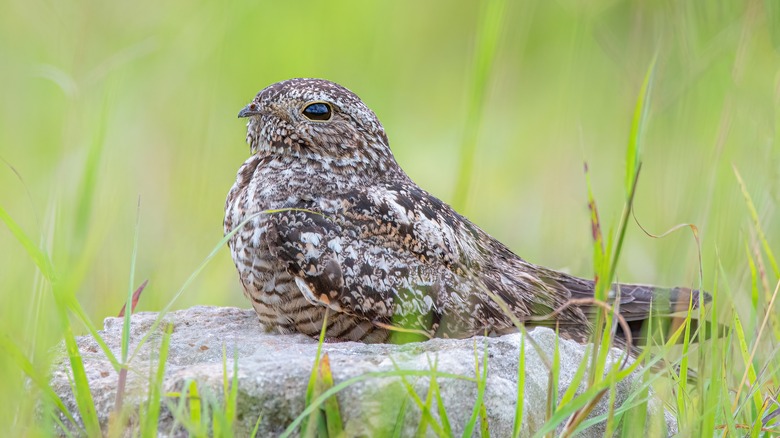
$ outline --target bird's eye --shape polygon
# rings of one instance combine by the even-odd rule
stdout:
[[[332,115],[332,109],[330,104],[322,102],[316,102],[308,105],[303,109],[303,115],[309,119],[315,121],[326,121],[331,119]]]

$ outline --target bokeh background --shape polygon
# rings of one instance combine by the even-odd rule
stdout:
[[[161,310],[221,239],[224,198],[248,152],[244,123],[236,113],[265,85],[292,77],[323,77],[340,83],[358,93],[383,121],[397,160],[416,182],[448,203],[454,199],[476,70],[475,51],[480,42],[483,3],[471,1],[318,2],[88,1],[57,2],[5,0],[0,9],[0,205],[52,258],[59,275],[67,278],[93,322],[118,314],[128,291],[136,236],[135,286],[149,279],[137,310]],[[748,255],[754,246],[749,214],[732,168],[739,169],[753,198],[771,247],[780,251],[780,224],[775,211],[780,199],[780,10],[774,1],[749,0],[720,2],[539,0],[508,3],[501,14],[494,60],[490,61],[473,162],[473,178],[459,210],[529,261],[587,276],[592,274],[592,245],[583,162],[587,161],[605,232],[616,227],[624,202],[625,154],[637,94],[654,55],[658,58],[643,146],[643,164],[636,201],[636,217],[651,232],[660,233],[679,223],[695,223],[700,233],[705,288],[714,287],[750,312]],[[0,226],[0,333],[12,337],[43,368],[50,347],[60,339],[50,289],[17,239]],[[699,284],[697,246],[691,232],[684,229],[663,239],[649,238],[631,223],[618,272],[622,281],[691,285]],[[173,305],[182,309],[196,304],[247,306],[225,246]],[[0,392],[10,398],[23,389],[21,379],[3,379]],[[0,360],[0,375],[19,373],[14,364]]]

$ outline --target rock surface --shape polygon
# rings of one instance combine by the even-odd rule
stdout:
[[[167,314],[163,320],[174,324],[163,385],[164,392],[180,392],[194,380],[203,399],[221,403],[223,391],[223,346],[227,352],[228,374],[232,374],[233,354],[238,356],[238,403],[235,429],[237,436],[248,436],[261,415],[258,436],[277,436],[303,411],[306,389],[317,352],[317,341],[302,335],[282,335],[265,332],[251,309],[208,307],[196,307]],[[438,372],[475,377],[475,354],[481,359],[487,341],[488,375],[484,400],[491,437],[511,436],[517,399],[517,372],[521,333],[499,337],[453,340],[435,339],[427,342],[402,345],[369,345],[351,342],[324,343],[322,350],[328,354],[335,384],[370,372],[402,370],[429,370],[434,363]],[[351,385],[338,393],[337,398],[347,436],[387,436],[398,426],[403,436],[413,436],[419,424],[420,411],[397,377],[375,377],[371,376]],[[93,337],[84,335],[78,341],[100,420],[105,429],[114,405],[118,376]],[[525,342],[525,385],[523,431],[520,436],[530,436],[544,424],[549,373],[546,365],[530,342]],[[128,376],[125,403],[136,408],[145,402],[150,372],[155,373],[165,324],[153,332],[133,360]],[[437,380],[453,434],[460,435],[472,414],[478,391],[474,380],[439,378]],[[572,341],[559,340],[561,371],[558,396],[565,393],[585,352],[585,347]],[[53,371],[52,386],[72,412],[78,412],[69,384],[70,370],[68,361],[62,358]],[[673,434],[676,427],[672,416],[660,408],[661,403],[650,403],[648,419],[649,436]],[[132,316],[130,353],[149,331],[157,317],[157,313],[140,313]],[[118,358],[121,347],[122,318],[107,318],[101,336]],[[556,335],[549,329],[537,328],[529,334],[548,356],[552,357]],[[158,431],[163,435],[181,435],[185,432],[175,423],[173,415],[164,403]],[[421,400],[425,400],[430,382],[428,377],[407,376],[406,380],[414,387]],[[615,404],[619,407],[628,396],[633,380],[629,378],[617,384]],[[603,436],[604,424],[597,424],[585,430],[581,436]],[[591,415],[606,413],[608,399],[606,395]],[[612,350],[610,360],[619,360],[620,351]],[[167,398],[169,407],[176,407],[177,398]],[[403,405],[405,415],[399,416]]]

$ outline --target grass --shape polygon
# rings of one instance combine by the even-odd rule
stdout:
[[[676,414],[682,436],[777,435],[780,323],[777,300],[780,271],[773,249],[780,245],[775,209],[780,198],[780,140],[777,81],[780,22],[771,2],[726,2],[717,8],[673,2],[531,2],[521,8],[509,2],[434,2],[421,5],[332,3],[326,11],[314,2],[292,5],[237,3],[219,7],[173,2],[164,8],[143,2],[129,9],[76,2],[67,6],[11,1],[2,14],[0,88],[5,98],[0,110],[0,222],[0,308],[7,309],[0,325],[0,398],[0,429],[14,436],[49,436],[57,429],[94,437],[101,432],[75,336],[92,334],[120,377],[127,374],[138,350],[130,350],[128,310],[121,351],[113,352],[99,339],[97,321],[122,307],[167,311],[196,304],[244,305],[219,227],[222,201],[243,153],[241,127],[231,117],[260,86],[290,76],[325,76],[355,89],[384,120],[397,158],[418,183],[448,201],[529,260],[601,279],[598,298],[604,299],[612,280],[694,285],[713,294],[711,313],[728,328],[723,338],[698,346],[689,344],[690,326],[683,325],[670,342],[652,346],[644,364],[668,367],[667,375],[644,373],[641,385],[622,406],[614,406],[615,386],[632,370],[607,367],[604,348],[594,348],[574,379],[588,384],[583,393],[550,385],[547,421],[537,435],[574,434],[602,419],[625,437],[643,430],[650,389]],[[490,413],[483,402],[487,355],[475,348],[473,377],[442,373],[433,358],[428,371],[396,370],[334,381],[327,356],[315,357],[306,408],[286,431],[338,436],[345,423],[334,396],[352,384],[385,377],[399,378],[406,392],[394,422],[416,409],[424,414],[417,433],[450,436],[456,427],[484,434]],[[149,370],[150,401],[134,414],[123,404],[120,390],[109,434],[115,437],[135,414],[140,436],[153,436],[160,410],[172,411],[177,425],[196,435],[235,436],[239,392],[235,356],[232,370],[225,350],[221,394],[189,381],[175,394],[160,391],[165,360]],[[53,346],[64,342],[79,410],[70,413],[47,382]],[[451,379],[464,379],[481,389],[470,418],[449,417],[441,402],[441,388]],[[661,240],[644,238],[644,229],[664,229],[685,220],[696,244],[684,233],[659,233]],[[606,345],[617,320],[607,310],[600,315],[598,344]],[[587,420],[596,399],[611,401],[609,413]],[[133,300],[137,277],[150,280],[141,300]],[[519,361],[517,399],[523,399],[525,362]],[[529,408],[516,404],[514,436]],[[289,22],[304,30],[329,29],[320,39],[307,31],[289,33]],[[561,367],[555,356],[548,358],[553,383]],[[619,218],[617,229],[602,229],[602,218]],[[696,370],[698,385],[686,382],[687,370]],[[584,178],[579,170],[584,155],[590,165]],[[38,404],[47,415],[33,422]],[[425,394],[416,394],[419,382],[428,383]],[[167,336],[163,336],[160,357],[165,359]],[[152,331],[165,326],[161,315]],[[263,419],[252,419],[256,432]]]

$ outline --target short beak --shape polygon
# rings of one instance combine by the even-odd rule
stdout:
[[[260,112],[258,109],[258,105],[255,103],[251,103],[244,108],[238,113],[238,117],[240,118],[244,118],[249,117],[260,114]]]

